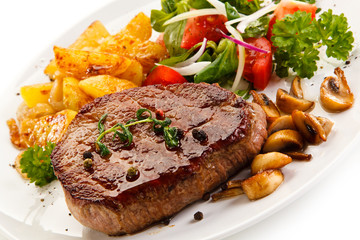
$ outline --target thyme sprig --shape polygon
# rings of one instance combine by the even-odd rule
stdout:
[[[179,146],[179,142],[178,135],[178,131],[176,127],[170,127],[171,121],[168,117],[163,120],[154,119],[150,110],[143,108],[136,111],[136,119],[131,119],[125,124],[117,123],[106,131],[104,123],[108,115],[107,113],[102,115],[98,123],[99,136],[97,138],[95,144],[96,149],[103,158],[109,154],[110,154],[110,150],[101,141],[106,134],[113,133],[113,141],[118,137],[123,145],[124,143],[123,147],[127,147],[131,145],[133,140],[133,136],[129,128],[131,126],[144,123],[153,123],[153,129],[155,133],[161,133],[163,134],[166,146],[171,149]]]

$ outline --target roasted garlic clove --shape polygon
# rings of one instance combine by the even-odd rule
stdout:
[[[291,85],[290,94],[296,97],[297,98],[302,99],[304,98],[303,93],[303,91],[301,85],[301,78],[298,76],[296,76],[293,80]]]
[[[324,117],[319,117],[319,116],[315,118],[318,120],[325,132],[325,133],[327,137],[330,133],[334,124],[332,121]]]
[[[292,158],[292,160],[305,161],[310,161],[312,157],[312,155],[311,154],[307,154],[302,152],[286,152],[284,153]]]
[[[343,111],[348,109],[352,106],[354,101],[354,97],[348,85],[343,71],[338,67],[334,72],[337,76],[337,78],[332,76],[326,77],[323,82],[320,89],[320,102],[324,109],[330,112],[338,112]]]
[[[242,182],[242,188],[245,193],[250,200],[256,200],[266,196],[270,194],[276,190],[283,181],[284,177],[281,171],[277,169],[273,169],[271,170],[267,170],[257,174],[247,179]]]
[[[292,158],[289,156],[285,154],[278,152],[271,152],[264,154],[260,154],[255,157],[251,165],[251,173],[254,174],[267,170],[272,169],[279,169],[292,162]]]
[[[281,130],[288,129],[296,130],[295,126],[293,123],[292,116],[290,115],[284,115],[286,116],[282,116],[273,121],[268,128],[268,135],[274,134],[273,133]]]
[[[270,123],[274,121],[276,119],[281,116],[280,113],[279,109],[276,106],[264,93],[259,94],[255,91],[254,90],[250,91],[250,93],[253,97],[253,102],[254,102],[260,105],[266,114],[267,118],[267,121]]]
[[[278,152],[291,151],[295,151],[299,150],[303,148],[303,139],[300,133],[294,130],[291,130],[287,129],[285,130],[281,130],[277,132],[276,132],[269,136],[264,145],[262,150],[264,153],[269,152]]]
[[[308,113],[305,113],[301,111],[295,110],[292,114],[292,119],[293,117],[294,124],[300,133],[306,141],[312,144],[318,144],[322,142],[327,140],[327,137],[325,132],[322,126],[315,116],[312,115]]]
[[[287,113],[291,114],[294,110],[297,110],[306,111],[310,109],[314,106],[314,102],[304,99],[300,99],[293,96],[292,96],[284,90],[282,89],[278,89],[276,99],[276,104],[279,109],[284,112]]]

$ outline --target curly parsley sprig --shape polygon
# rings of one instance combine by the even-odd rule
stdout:
[[[277,49],[275,54],[276,72],[278,76],[283,77],[288,76],[288,71],[291,67],[301,78],[311,78],[317,69],[316,63],[319,59],[319,49],[322,45],[327,47],[326,54],[329,57],[333,57],[342,60],[346,60],[353,47],[354,38],[352,33],[349,29],[347,19],[344,14],[335,15],[330,8],[327,12],[323,12],[317,20],[311,18],[311,14],[306,12],[298,11],[291,15],[287,15],[284,19],[276,22],[273,26],[273,32],[274,36],[271,39],[274,45]]]
[[[22,169],[22,173],[26,173],[31,182],[35,182],[35,185],[41,187],[47,184],[56,179],[52,165],[50,157],[51,153],[55,147],[55,143],[47,142],[47,145],[43,148],[37,145],[33,147],[29,147],[22,155],[20,162],[20,168]]]
[[[133,136],[129,128],[131,126],[143,123],[153,123],[153,128],[154,132],[163,134],[165,142],[168,148],[173,148],[178,147],[179,143],[178,135],[178,131],[176,127],[170,127],[171,121],[168,117],[163,120],[154,119],[150,110],[146,109],[139,109],[136,113],[136,119],[132,119],[128,121],[125,125],[118,123],[106,130],[104,124],[108,114],[103,114],[98,123],[98,129],[100,134],[96,140],[95,145],[96,149],[102,157],[104,157],[110,154],[110,150],[101,141],[106,134],[113,133],[113,140],[118,137],[123,144],[123,147],[127,147],[130,146],[133,140]],[[148,113],[146,117],[144,113]]]

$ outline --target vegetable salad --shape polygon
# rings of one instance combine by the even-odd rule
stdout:
[[[353,34],[349,29],[346,17],[342,14],[336,16],[331,9],[324,11],[316,7],[315,0],[294,1],[290,0],[272,1],[250,0],[161,0],[162,10],[151,10],[151,22],[154,30],[161,33],[158,41],[167,47],[170,57],[158,64],[172,69],[177,82],[187,81],[196,82],[217,83],[243,96],[252,88],[261,90],[265,89],[274,73],[280,77],[287,77],[291,71],[302,78],[312,78],[317,70],[317,63],[319,59],[319,48],[326,47],[326,56],[345,61],[353,48]],[[149,84],[156,84],[160,71],[154,71],[149,74],[145,82]],[[184,77],[179,80],[179,74]]]

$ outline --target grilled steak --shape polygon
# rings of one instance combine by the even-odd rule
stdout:
[[[150,86],[131,89],[98,98],[81,109],[68,128],[62,140],[54,150],[51,157],[55,173],[62,185],[68,206],[74,217],[84,225],[110,235],[117,235],[136,232],[155,222],[168,218],[189,204],[201,198],[206,193],[212,190],[249,163],[260,150],[266,136],[266,125],[265,114],[258,105],[246,102],[231,92],[214,85],[189,83],[165,86]],[[171,150],[166,147],[163,136],[155,133],[150,123],[143,123],[130,127],[133,134],[133,145],[124,149],[109,133],[102,141],[111,151],[110,156],[105,158],[95,152],[94,142],[99,135],[97,124],[103,114],[108,113],[105,123],[106,130],[117,123],[125,123],[130,119],[135,118],[136,111],[141,108],[150,109],[153,113],[160,108],[172,122],[170,126],[183,130],[179,148]],[[93,164],[91,169],[84,168],[84,151],[92,152]],[[136,168],[139,173],[137,180],[126,178],[127,170],[132,167]]]

